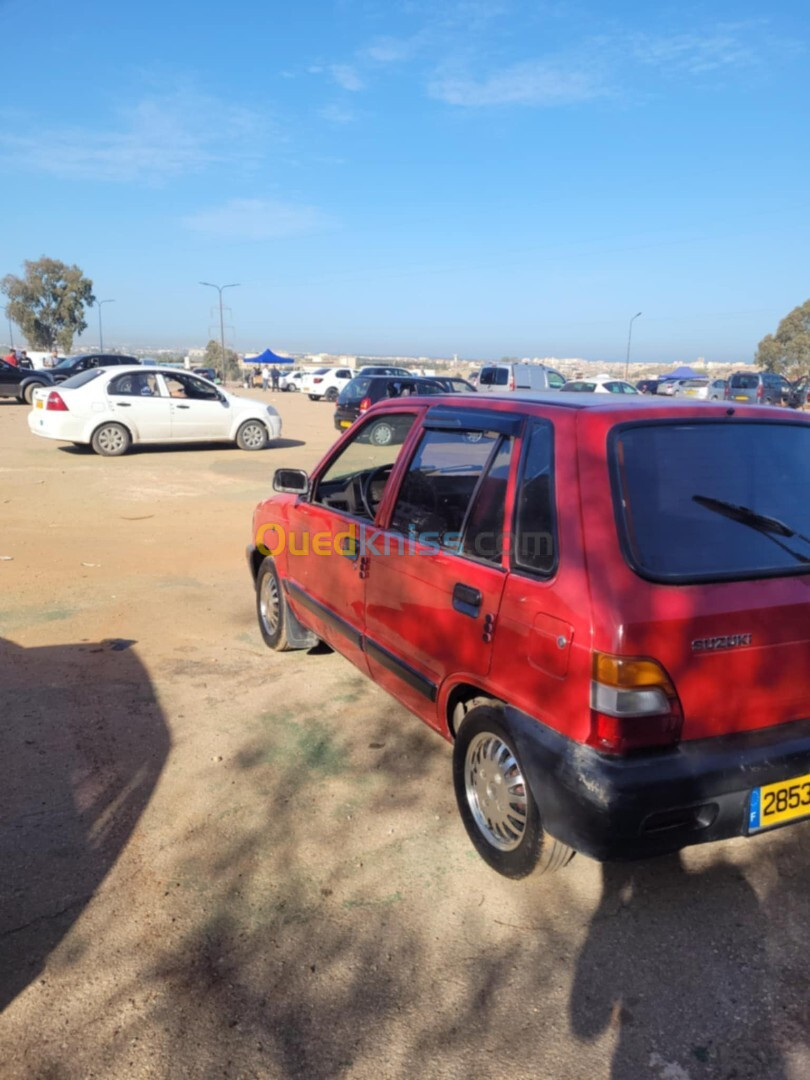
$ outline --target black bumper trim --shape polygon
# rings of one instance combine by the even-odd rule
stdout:
[[[528,782],[537,803],[544,827],[550,834],[583,853],[600,860],[645,858],[698,844],[747,834],[750,793],[755,787],[810,773],[810,719],[760,730],[681,743],[676,749],[624,757],[607,756],[569,739],[526,714],[507,706],[505,712]]]

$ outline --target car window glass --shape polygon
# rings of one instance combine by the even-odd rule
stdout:
[[[564,377],[559,373],[552,371],[547,371],[547,379],[549,387],[556,389],[560,388],[564,385],[565,381]]]
[[[421,542],[458,549],[463,524],[474,493],[500,437],[487,432],[428,430],[424,434],[401,485],[390,526],[400,532],[413,535]]]
[[[508,382],[508,370],[504,367],[486,367],[481,370],[479,381],[480,385],[492,385],[505,386]]]
[[[513,443],[512,438],[503,438],[486,473],[480,482],[474,496],[464,525],[461,549],[464,554],[499,564],[502,559],[505,506]]]
[[[367,519],[373,518],[388,478],[416,417],[416,413],[390,413],[365,421],[353,437],[330,463],[318,481],[312,496],[312,501],[342,512]]]
[[[741,374],[732,376],[731,385],[736,388],[743,389],[755,389],[758,385],[758,375],[754,374]]]
[[[515,507],[515,542],[513,546],[513,559],[515,566],[546,575],[553,570],[556,554],[554,531],[553,456],[553,430],[550,423],[542,421],[531,424],[524,442],[524,449]]]
[[[159,395],[156,374],[147,372],[128,372],[112,379],[108,386],[108,394],[118,396],[132,396],[151,397]]]
[[[170,397],[197,400],[218,400],[219,395],[215,387],[192,376],[184,374],[164,374],[164,378]]]

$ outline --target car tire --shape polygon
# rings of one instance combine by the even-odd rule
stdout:
[[[268,556],[262,562],[256,580],[256,600],[257,614],[260,632],[266,645],[275,651],[287,651],[291,649],[287,636],[287,608],[281,582],[273,558]]]
[[[318,395],[312,394],[311,393],[307,396],[309,396],[310,400],[314,401],[318,400]]]
[[[25,403],[31,405],[33,401],[34,390],[42,388],[42,384],[30,383],[23,389],[23,395]]]
[[[121,424],[110,422],[99,426],[92,435],[91,444],[93,451],[100,456],[111,457],[121,456],[129,450],[132,440],[129,431]]]
[[[453,755],[453,779],[457,803],[464,826],[478,854],[492,869],[509,878],[520,879],[534,872],[541,873],[562,869],[574,855],[573,849],[549,836],[543,829],[538,809],[525,775],[513,739],[508,730],[502,708],[485,704],[473,708],[466,714],[455,741]]]
[[[333,403],[337,401],[338,397],[338,391],[335,387],[331,387],[325,392],[324,399],[328,402]]]
[[[241,425],[236,434],[236,444],[242,451],[256,451],[265,449],[269,441],[268,430],[260,420],[248,420]]]
[[[390,445],[394,437],[394,428],[391,423],[384,421],[379,421],[371,427],[368,437],[371,444],[378,446]]]

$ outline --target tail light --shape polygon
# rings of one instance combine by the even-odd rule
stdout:
[[[591,688],[591,734],[587,742],[596,749],[606,753],[623,754],[637,750],[675,745],[680,739],[683,721],[682,709],[673,684],[663,667],[654,659],[615,656],[599,652],[594,652]]]
[[[516,389],[516,381],[514,375],[511,375],[509,381],[509,388],[508,386],[510,392],[514,392]]]
[[[370,407],[372,403],[370,397],[365,397],[360,401],[359,408],[360,412],[364,412]]]
[[[731,392],[730,383],[727,381],[724,390],[724,399],[729,400],[731,399]]]
[[[756,392],[756,397],[757,401],[762,401],[764,394],[764,387],[762,384],[758,384]]]
[[[46,410],[51,411],[69,411],[68,408],[60,394],[56,391],[51,391],[48,396],[46,404]]]
[[[316,384],[323,382],[323,378],[318,376],[313,378],[313,383]]]

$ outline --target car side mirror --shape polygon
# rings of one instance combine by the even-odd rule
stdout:
[[[303,470],[282,468],[276,470],[273,479],[273,487],[275,491],[303,495],[307,494],[309,487],[309,475]]]

